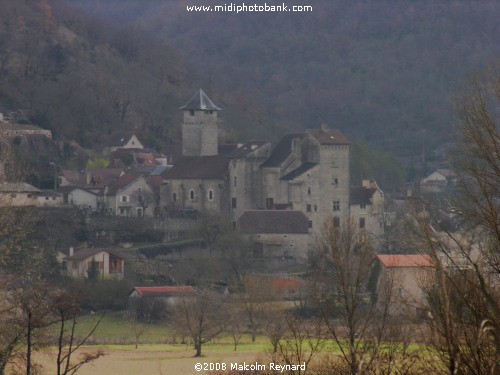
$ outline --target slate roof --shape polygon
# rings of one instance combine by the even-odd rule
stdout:
[[[226,144],[222,144],[218,146],[218,154],[226,156],[230,158],[237,158],[244,157],[253,151],[262,146],[268,143],[268,141],[249,141],[245,143]]]
[[[363,205],[361,204],[367,205],[371,204],[371,199],[373,196],[373,194],[378,190],[374,188],[356,187],[351,187],[350,190],[350,204],[353,205]]]
[[[350,143],[346,137],[337,129],[311,129],[306,132],[310,134],[315,138],[316,138],[321,145],[349,145]]]
[[[134,287],[134,291],[135,291],[141,296],[167,297],[174,296],[191,294],[195,294],[195,289],[191,286],[156,286],[154,287]]]
[[[72,256],[65,257],[65,260],[83,260],[96,254],[100,252],[106,252],[119,258],[124,259],[124,258],[115,252],[111,250],[103,248],[83,248],[85,249],[80,249],[75,252]]]
[[[178,109],[183,110],[194,110],[215,111],[220,111],[221,109],[213,103],[203,90],[200,88],[198,92],[189,100],[187,104],[186,104]]]
[[[273,150],[270,156],[262,165],[262,167],[279,167],[288,157],[291,154],[293,146],[292,142],[296,138],[302,139],[306,137],[306,133],[289,133],[284,136],[276,146]]]
[[[108,137],[106,141],[106,145],[109,146],[122,146],[126,144],[134,134],[133,132],[127,131],[121,131],[117,132],[114,132],[110,135]]]
[[[227,157],[220,155],[214,155],[212,156],[186,156],[180,159],[169,171],[164,174],[164,179],[225,179],[228,174],[229,160]]]
[[[430,257],[431,256],[420,254],[408,254],[398,255],[394,254],[386,255],[380,255],[380,254],[376,256],[382,264],[386,267],[432,267],[434,266]]]
[[[261,233],[265,234],[276,233],[305,234],[309,233],[309,221],[303,212],[299,211],[283,210],[254,210],[250,211],[245,211],[239,218],[239,228],[242,233]]]
[[[319,164],[317,163],[308,162],[303,164],[299,167],[281,178],[283,180],[292,180],[313,168]]]

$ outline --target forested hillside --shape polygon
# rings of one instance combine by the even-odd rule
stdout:
[[[144,32],[129,26],[121,27],[91,18],[70,7],[63,1],[21,1],[0,0],[0,112],[7,114],[17,110],[17,121],[31,122],[52,131],[56,139],[70,140],[75,139],[85,147],[94,147],[102,142],[107,134],[115,130],[132,129],[138,133],[149,146],[159,145],[171,136],[177,137],[174,126],[178,120],[176,110],[191,92],[187,83],[188,72],[174,51],[164,43],[156,40]]]
[[[500,13],[500,2],[494,1],[456,0],[419,1],[411,0],[338,0],[288,1],[287,4],[312,4],[312,13],[195,13],[186,11],[186,5],[199,4],[221,5],[213,0],[201,1],[71,0],[89,12],[121,25],[131,24],[139,26],[172,45],[199,74],[198,86],[203,86],[215,101],[225,109],[225,126],[243,137],[278,136],[287,131],[316,127],[322,122],[341,129],[353,139],[365,138],[373,145],[385,148],[400,156],[416,155],[421,152],[424,131],[428,149],[432,149],[449,140],[453,122],[453,98],[471,73],[485,68],[500,52],[498,17]]]

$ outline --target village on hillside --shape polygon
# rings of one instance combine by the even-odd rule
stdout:
[[[340,131],[321,124],[318,128],[283,135],[275,145],[263,139],[227,144],[219,144],[218,115],[221,110],[201,88],[182,107],[182,139],[159,152],[145,147],[134,132],[116,132],[110,135],[102,150],[87,150],[71,141],[69,159],[87,155],[86,169],[69,169],[49,161],[49,169],[53,174],[53,189],[38,189],[14,173],[19,163],[6,151],[0,170],[0,200],[2,209],[37,217],[47,226],[47,239],[33,238],[52,246],[51,255],[44,259],[49,274],[55,272],[68,283],[92,290],[90,300],[81,305],[92,313],[107,310],[124,310],[125,318],[134,327],[136,348],[145,332],[136,325],[167,323],[176,334],[191,335],[197,356],[202,355],[202,346],[226,331],[233,335],[235,348],[245,332],[254,340],[268,330],[276,351],[287,330],[297,329],[289,319],[279,323],[274,319],[281,314],[304,316],[321,312],[327,300],[336,301],[326,316],[327,324],[341,324],[334,331],[345,329],[344,323],[328,321],[339,312],[336,298],[349,295],[359,303],[359,312],[346,305],[346,318],[362,312],[366,325],[375,317],[387,323],[404,322],[420,329],[426,320],[434,320],[433,291],[440,278],[438,270],[467,273],[483,261],[483,239],[460,235],[458,215],[449,198],[456,187],[458,177],[452,169],[439,168],[397,195],[387,195],[372,177],[353,182],[350,176],[350,142]],[[0,116],[0,137],[8,144],[49,144],[61,150],[64,146],[52,140],[51,132]],[[15,274],[7,268],[1,276],[2,288],[12,295],[24,290]],[[201,311],[198,318],[209,319],[193,331],[191,311]],[[73,223],[79,223],[78,236],[71,235]],[[495,284],[495,273],[488,271],[488,282]],[[360,327],[349,333],[356,340]],[[99,351],[89,358],[96,361],[101,355]],[[294,309],[283,308],[293,303]]]
[[[397,253],[412,253],[419,257],[417,248],[397,249],[390,238],[409,208],[415,209],[422,215],[428,215],[428,203],[419,195],[409,191],[406,196],[386,197],[376,181],[368,177],[360,181],[350,181],[350,142],[340,131],[323,124],[318,128],[284,135],[276,145],[264,140],[250,140],[240,143],[220,144],[218,140],[218,114],[221,110],[201,88],[180,110],[183,114],[181,143],[170,145],[168,155],[146,148],[133,132],[116,132],[110,135],[98,157],[103,165],[82,170],[72,170],[53,165],[54,189],[41,190],[25,182],[9,180],[9,165],[2,162],[0,200],[3,206],[53,209],[56,215],[64,215],[67,210],[76,208],[91,220],[97,217],[101,222],[117,218],[147,219],[147,226],[164,231],[157,242],[164,251],[156,253],[167,260],[179,256],[200,258],[221,256],[224,251],[212,252],[218,236],[226,232],[235,233],[249,243],[250,249],[245,256],[267,262],[270,271],[280,278],[301,269],[311,262],[327,227],[339,228],[349,226],[372,244],[379,254],[393,254],[391,266],[408,263]],[[97,229],[87,241],[58,249],[58,259],[64,266],[68,275],[86,279],[93,261],[97,262],[103,278],[123,279],[127,255],[122,247],[134,247],[133,242],[119,243],[112,240],[113,232]],[[52,140],[51,132],[32,125],[17,124],[2,116],[0,120],[0,134],[4,139],[42,137]],[[450,169],[438,169],[422,180],[418,190],[424,193],[441,193],[453,189],[456,174]],[[205,226],[208,219],[210,233],[205,237],[197,228],[197,222]],[[413,267],[429,267],[427,261],[416,261]],[[77,143],[73,142],[73,153],[84,152]],[[417,283],[415,279],[407,281],[413,289]],[[452,220],[452,213],[441,212]]]

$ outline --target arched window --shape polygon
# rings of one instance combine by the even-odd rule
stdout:
[[[195,194],[194,190],[190,190],[189,196],[190,198],[190,200],[194,200],[195,198]]]
[[[172,201],[175,202],[177,201],[177,195],[174,191],[174,193],[172,193]]]
[[[208,190],[208,200],[212,201],[214,198],[214,194],[213,190],[209,189],[211,190]]]

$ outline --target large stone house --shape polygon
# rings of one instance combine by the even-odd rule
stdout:
[[[102,204],[102,210],[110,214],[115,214],[119,216],[134,217],[153,217],[155,213],[155,195],[152,189],[144,177],[140,175],[130,174],[124,174],[114,181],[110,183],[110,185],[106,187]]]

